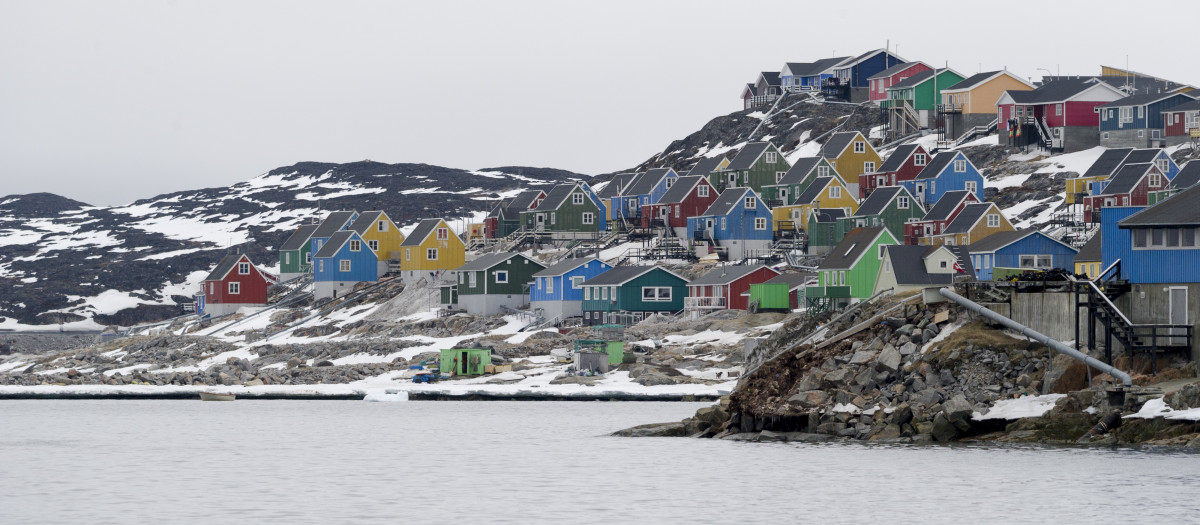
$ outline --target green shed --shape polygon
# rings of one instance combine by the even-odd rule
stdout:
[[[485,366],[491,364],[491,349],[442,349],[440,358],[439,371],[444,374],[463,375],[481,375],[485,373]]]
[[[749,296],[751,307],[755,311],[769,311],[786,312],[799,308],[802,301],[804,286],[807,281],[815,276],[815,274],[806,272],[781,274],[762,283],[751,284],[749,290]]]

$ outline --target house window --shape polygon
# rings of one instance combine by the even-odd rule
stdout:
[[[864,172],[874,172],[875,170],[875,163],[873,162],[864,162]]]
[[[1144,136],[1144,130],[1140,130],[1140,128],[1137,133],[1137,137],[1139,138],[1143,138]]]
[[[1110,138],[1110,134],[1109,132],[1105,132],[1101,135],[1104,140],[1108,140]]]
[[[966,165],[967,163],[965,159],[958,159],[954,161],[954,171],[959,173],[966,172]]]
[[[284,253],[283,262],[285,264],[290,264],[290,252],[286,252]]]
[[[351,272],[351,261],[347,259],[339,259],[339,272]]]
[[[944,260],[940,261],[939,262],[939,268],[944,269],[948,268],[948,262]]]
[[[765,218],[755,218],[754,226],[756,230],[765,230],[767,222]]]
[[[318,260],[318,270],[319,272],[323,272],[324,270],[324,260],[320,260],[319,262]]]
[[[1148,185],[1153,188],[1159,187],[1161,183],[1161,175],[1156,172],[1149,174],[1148,179]]]
[[[999,227],[1000,223],[1000,218],[998,214],[988,214],[987,219],[987,226],[993,228]]]
[[[908,197],[904,196],[899,196],[897,199],[897,205],[898,209],[909,209],[910,205]]]
[[[590,212],[584,212],[582,215],[582,224],[589,225],[594,224],[594,214]]]
[[[556,220],[556,212],[551,212],[550,215],[550,223],[551,225],[555,224]]]
[[[571,284],[571,289],[579,289],[581,285],[584,280],[584,276],[574,276],[570,278]]]
[[[575,205],[582,205],[584,196],[580,193],[576,193],[572,195],[572,203]]]
[[[1166,158],[1160,158],[1155,160],[1155,165],[1160,171],[1164,173],[1168,172],[1170,164],[1170,160]]]
[[[721,217],[721,229],[726,229],[726,217]]]
[[[438,228],[436,234],[436,240],[448,240],[448,228]]]
[[[829,188],[829,197],[832,199],[837,199],[841,197],[841,187],[836,185]]]
[[[499,284],[508,283],[508,271],[501,270],[495,272],[495,282]]]
[[[609,288],[607,287],[601,287],[601,291],[602,299],[604,300],[608,300],[609,298]]]
[[[306,264],[311,264],[312,260],[312,256],[311,252],[306,252],[305,255],[305,260]]]
[[[744,200],[744,207],[747,209],[754,209],[756,206],[756,201],[755,197],[746,197]]]
[[[781,171],[777,171],[775,175],[776,183],[780,183],[782,179],[786,173],[786,172]]]
[[[865,153],[865,143],[861,141],[855,141],[853,149],[854,153]]]
[[[675,181],[675,179],[671,178],[667,178],[665,181],[665,188],[669,189],[669,187],[670,189]]]
[[[765,155],[765,163],[773,164],[777,162],[777,154],[774,152],[767,152]]]
[[[238,264],[238,273],[241,275],[247,275],[250,273],[249,268],[249,263],[243,262]]]
[[[240,293],[240,282],[229,282],[228,285],[228,294],[235,295]]]
[[[406,262],[411,260],[411,249],[406,247],[405,252],[405,258]]]
[[[477,277],[477,272],[468,272],[468,279],[469,287],[473,288],[477,287],[478,278]]]
[[[698,197],[703,198],[707,198],[709,195],[709,187],[706,185],[700,184],[697,189],[697,193]]]
[[[891,273],[892,269],[891,267],[891,263],[890,259],[886,260],[885,259],[884,270],[887,273]]]
[[[1144,118],[1144,116],[1145,106],[1138,106],[1138,118]]]
[[[819,166],[817,169],[818,175],[819,177],[828,176],[829,171],[829,167],[827,166]]]
[[[977,183],[974,181],[966,181],[964,185],[965,186],[965,190],[973,194],[976,193],[977,187]]]
[[[1063,104],[1056,104],[1056,116],[1061,116],[1063,111]]]
[[[642,300],[645,302],[668,302],[672,300],[672,287],[651,287],[642,287]]]
[[[434,248],[428,248],[427,251],[426,259],[431,261],[438,259],[438,249]]]
[[[676,218],[680,218],[681,216],[681,205],[677,204],[675,206],[675,214]]]
[[[1108,111],[1101,111],[1101,120],[1103,121],[1107,121],[1107,118],[1110,112]]]
[[[385,232],[389,231],[388,221],[383,220],[377,221],[377,231],[381,232]]]
[[[369,240],[368,243],[368,247],[373,251],[374,251],[378,252],[379,248],[379,244],[378,240]]]
[[[845,285],[845,279],[846,275],[844,274],[847,273],[843,270],[838,272],[839,274],[839,285]]]
[[[1127,123],[1131,123],[1133,119],[1132,108],[1130,107],[1120,107],[1119,110],[1119,124]]]
[[[925,166],[927,163],[927,155],[923,154],[915,154],[914,157],[914,166]]]
[[[349,244],[351,252],[357,252],[361,251],[361,241],[357,240],[350,240]]]

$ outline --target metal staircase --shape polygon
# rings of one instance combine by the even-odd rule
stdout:
[[[1113,342],[1114,338],[1132,356],[1139,353],[1150,353],[1152,358],[1152,372],[1157,373],[1157,357],[1159,353],[1174,352],[1183,352],[1191,361],[1192,357],[1193,326],[1189,325],[1149,324],[1134,324],[1111,301],[1132,290],[1130,283],[1119,278],[1121,260],[1110,265],[1096,280],[1074,281],[1077,307],[1086,307],[1088,312],[1087,334],[1088,348],[1097,348],[1096,333],[1097,323],[1104,327],[1104,346],[1106,362],[1111,364],[1113,360]]]

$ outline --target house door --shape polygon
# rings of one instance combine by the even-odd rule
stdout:
[[[464,375],[468,375],[468,366],[467,362],[468,358],[468,352],[462,352],[460,357],[458,374]]]
[[[545,218],[544,214],[536,214],[536,231],[542,231],[544,228]]]
[[[1169,287],[1169,324],[1176,325],[1188,325],[1188,289],[1185,287]],[[1175,345],[1180,345],[1185,344],[1186,339],[1181,337],[1171,338],[1170,344]],[[1172,329],[1173,334],[1183,335],[1186,331],[1183,329]]]
[[[921,201],[921,202],[925,202],[925,185],[922,183],[917,183],[916,186],[917,199]]]
[[[705,222],[705,230],[709,231],[710,233],[713,229],[715,223],[713,219],[706,219]]]

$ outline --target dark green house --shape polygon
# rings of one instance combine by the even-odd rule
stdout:
[[[457,279],[457,297],[459,306],[474,315],[493,315],[501,312],[501,307],[516,308],[528,302],[528,287],[533,281],[533,274],[545,269],[544,265],[516,252],[486,253],[456,269]]]
[[[598,233],[607,230],[606,207],[588,184],[580,182],[555,185],[536,208],[521,212],[522,224],[526,231],[549,234],[552,239],[578,239],[595,237]]]
[[[807,253],[813,255],[823,255],[829,253],[833,246],[837,245],[846,233],[839,229],[839,220],[847,216],[847,211],[841,208],[814,208],[809,215],[806,228],[807,236]]]
[[[311,252],[311,245],[309,241],[314,231],[318,228],[319,224],[307,224],[299,227],[280,247],[280,274],[281,280],[286,281],[306,274],[310,274],[312,269]]]
[[[717,173],[718,177],[709,178],[720,191],[730,187],[750,187],[760,194],[764,186],[778,184],[791,166],[776,146],[768,141],[747,144],[731,162],[727,167]]]
[[[585,325],[619,324],[632,325],[655,313],[675,313],[683,310],[687,289],[688,280],[659,266],[620,266],[607,271],[582,283],[583,295],[582,307]]]
[[[489,214],[485,220],[486,235],[490,238],[504,238],[521,228],[521,212],[536,208],[547,195],[543,190],[526,190],[511,198],[503,199]]]
[[[902,185],[877,188],[861,203],[857,212],[850,216],[838,219],[838,226],[835,243],[848,232],[856,228],[879,226],[885,226],[895,239],[903,239],[905,230],[904,225],[909,222],[922,219],[926,211],[916,199]]]
[[[820,177],[832,176],[840,178],[832,164],[826,159],[822,157],[805,157],[797,159],[777,183],[765,185],[762,191],[762,198],[772,207],[785,206],[793,204],[798,196],[802,194],[811,182]]]

